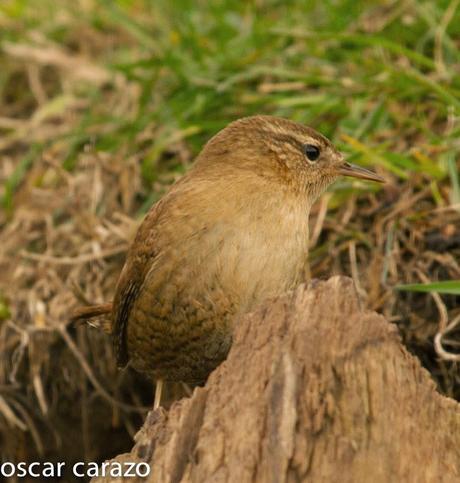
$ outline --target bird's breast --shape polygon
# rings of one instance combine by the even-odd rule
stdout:
[[[239,213],[239,217],[229,220],[223,219],[215,225],[213,246],[216,250],[215,278],[224,291],[231,294],[238,300],[242,312],[250,310],[269,297],[277,295],[294,287],[299,281],[304,270],[308,254],[308,211],[301,206],[284,202],[277,203],[272,200],[262,209],[249,209]]]

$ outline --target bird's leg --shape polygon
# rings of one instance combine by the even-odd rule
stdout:
[[[154,410],[160,407],[163,384],[163,380],[162,379],[158,379],[156,382],[155,391],[154,406]]]
[[[181,386],[185,392],[188,397],[190,397],[192,395],[192,391],[191,387],[187,384],[183,382],[181,382]]]

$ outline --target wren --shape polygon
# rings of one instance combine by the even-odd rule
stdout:
[[[231,345],[233,328],[242,314],[252,310],[268,298],[292,289],[301,282],[307,260],[309,231],[308,218],[312,204],[329,185],[341,175],[381,182],[383,178],[368,170],[348,163],[329,140],[311,128],[285,119],[268,116],[253,116],[232,122],[206,144],[188,173],[171,187],[165,196],[150,209],[128,251],[126,261],[118,281],[113,303],[79,309],[72,319],[87,318],[110,313],[114,348],[118,364],[123,366],[130,362],[133,367],[159,381],[180,381],[200,384],[225,358]]]

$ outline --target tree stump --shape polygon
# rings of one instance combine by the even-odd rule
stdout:
[[[213,482],[260,483],[297,482],[423,482],[460,481],[460,408],[458,403],[439,394],[428,373],[402,345],[395,327],[379,315],[362,309],[350,278],[334,277],[326,281],[316,281],[268,302],[257,311],[244,317],[237,325],[233,345],[226,361],[211,374],[205,387],[195,389],[192,396],[175,403],[167,413],[161,409],[150,412],[131,452],[117,457],[114,461],[147,462],[152,469],[146,481],[157,483]],[[122,481],[116,478],[105,477],[92,480],[97,482]]]

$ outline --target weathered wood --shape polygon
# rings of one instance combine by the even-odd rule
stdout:
[[[327,281],[316,282],[273,300],[256,312],[245,317],[236,328],[234,344],[227,359],[210,377],[205,387],[196,389],[191,397],[174,404],[169,412],[158,410],[149,414],[131,453],[118,457],[120,461],[146,461],[152,466],[148,482],[160,483],[251,482],[421,482],[460,481],[460,408],[457,403],[437,393],[434,384],[417,359],[408,353],[402,345],[394,326],[375,313],[361,309],[352,281],[343,277],[334,277]],[[100,478],[97,482],[117,480]]]

